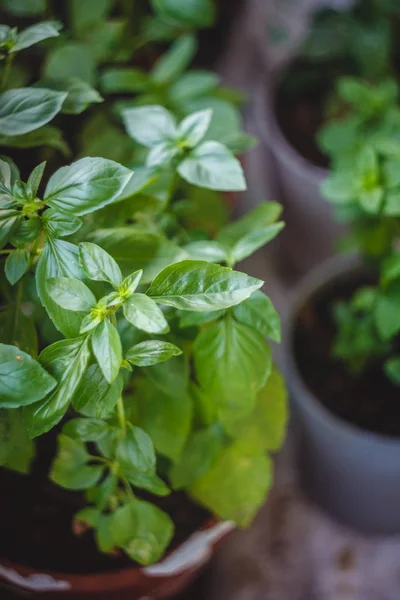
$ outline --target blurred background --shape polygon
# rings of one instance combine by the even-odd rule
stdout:
[[[249,190],[236,201],[235,210],[240,214],[261,200],[276,200],[283,204],[286,228],[274,243],[244,265],[249,272],[266,280],[268,290],[286,325],[299,280],[340,249],[340,237],[346,229],[333,215],[332,207],[322,196],[319,187],[328,174],[329,159],[318,140],[318,131],[329,116],[329,100],[338,78],[344,75],[362,76],[370,81],[378,81],[390,59],[398,65],[398,53],[400,1],[358,0],[236,0],[228,3],[225,46],[216,66],[225,82],[243,91],[248,99],[243,111],[246,131],[259,139],[259,143],[243,157]],[[233,533],[221,546],[205,572],[183,598],[240,600],[397,600],[400,596],[400,537],[395,535],[370,535],[344,525],[319,508],[303,491],[301,468],[298,461],[299,435],[297,419],[292,417],[288,439],[278,459],[274,488],[265,506],[249,530]],[[281,349],[276,347],[276,358],[282,361]]]

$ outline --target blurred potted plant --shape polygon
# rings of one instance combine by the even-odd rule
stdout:
[[[91,136],[82,139],[77,151],[84,153],[90,144],[116,152],[121,141],[132,156],[125,166],[108,157],[85,156],[51,171],[43,161],[24,177],[17,164],[21,147],[24,171],[38,154],[29,152],[33,132],[41,153],[46,140],[69,136],[75,149],[69,117],[57,130],[50,121],[71,106],[97,104],[101,99],[92,85],[45,77],[39,87],[12,88],[14,66],[9,56],[27,37],[36,42],[59,35],[60,25],[52,21],[32,25],[29,34],[4,26],[5,87],[10,87],[0,95],[0,130],[3,145],[13,154],[0,159],[1,285],[0,340],[0,479],[7,492],[1,497],[0,576],[10,587],[40,595],[138,598],[155,593],[165,598],[181,589],[208,557],[214,543],[235,525],[248,525],[271,487],[272,465],[269,455],[282,444],[287,416],[283,379],[273,365],[267,338],[280,341],[279,319],[268,297],[260,291],[263,282],[233,269],[236,264],[276,236],[282,228],[279,204],[266,203],[230,225],[218,216],[218,192],[245,190],[246,185],[240,164],[226,145],[212,136],[213,113],[211,107],[176,116],[164,106],[142,101],[118,108],[128,135],[105,113],[113,131],[83,121]],[[169,53],[158,61],[158,75],[177,64]],[[179,38],[179,57],[188,38]],[[50,152],[51,165],[62,161]],[[151,80],[154,70],[142,74]]]
[[[341,93],[354,103],[352,112],[334,125],[329,125],[320,133],[332,158],[333,170],[322,186],[322,192],[339,209],[350,230],[346,245],[357,250],[361,260],[343,257],[324,264],[308,277],[298,292],[287,335],[287,369],[289,381],[304,430],[304,466],[309,491],[328,511],[348,524],[370,532],[392,533],[400,530],[400,520],[397,508],[400,497],[400,421],[398,413],[399,375],[399,283],[400,182],[399,178],[400,136],[399,109],[394,105],[399,90],[393,80],[373,88],[360,81],[346,78],[340,82]]]
[[[332,219],[332,211],[326,203],[321,202],[320,185],[327,175],[329,159],[324,145],[320,143],[317,133],[324,123],[331,120],[332,104],[336,104],[336,83],[339,77],[356,75],[371,83],[376,83],[390,76],[396,69],[398,48],[396,42],[399,25],[399,9],[396,3],[371,0],[360,0],[346,10],[326,8],[315,13],[308,34],[295,56],[283,70],[272,74],[273,84],[267,92],[264,82],[260,85],[256,106],[259,126],[264,142],[270,149],[276,162],[287,216],[287,241],[290,255],[300,270],[306,269],[332,254],[334,240],[342,231]],[[302,252],[298,252],[299,240],[309,239]]]

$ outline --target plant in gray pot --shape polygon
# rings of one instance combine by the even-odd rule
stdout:
[[[347,10],[324,9],[315,12],[308,35],[289,64],[278,72],[273,72],[268,86],[261,80],[256,97],[256,111],[258,126],[262,140],[271,153],[276,166],[277,178],[285,210],[287,228],[282,239],[287,249],[288,255],[301,273],[333,254],[336,239],[344,229],[332,218],[332,210],[328,204],[321,201],[320,184],[328,176],[329,154],[317,134],[322,124],[332,119],[332,106],[336,107],[336,82],[341,75],[360,76],[371,82],[381,81],[393,71],[399,8],[393,3],[380,3],[373,0],[360,0]],[[299,243],[302,249],[299,253]]]
[[[348,223],[350,232],[345,244],[359,252],[357,258],[340,257],[327,262],[310,275],[300,286],[289,321],[286,338],[286,366],[289,386],[302,426],[302,471],[308,491],[334,517],[352,526],[368,532],[391,533],[400,531],[400,366],[400,254],[399,250],[400,216],[400,122],[398,109],[390,108],[389,97],[395,101],[397,86],[392,82],[371,89],[356,80],[347,80],[341,83],[348,95],[353,94],[360,112],[369,114],[369,124],[375,127],[354,129],[345,152],[338,144],[333,152],[333,170],[321,189],[323,194],[340,208]],[[337,127],[336,133],[343,142],[343,126],[349,130],[348,116]],[[387,109],[380,112],[377,108],[386,93]],[[334,137],[335,129],[331,127],[329,135]]]

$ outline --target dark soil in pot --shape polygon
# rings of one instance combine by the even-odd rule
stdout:
[[[21,475],[6,469],[0,469],[0,547],[0,556],[10,561],[39,570],[52,571],[62,573],[85,574],[112,571],[137,565],[124,554],[113,556],[103,554],[97,550],[92,530],[78,536],[72,531],[73,515],[87,504],[82,493],[67,491],[49,481],[48,474],[51,458],[55,452],[55,437],[48,434],[37,441],[37,457],[30,475]],[[173,493],[169,496],[164,498],[151,497],[151,501],[157,503],[159,507],[169,514],[175,523],[175,536],[169,548],[173,548],[185,541],[191,534],[205,524],[210,517],[209,513],[200,507],[190,502],[183,493]],[[150,499],[144,494],[140,494],[145,499]]]
[[[331,282],[312,297],[308,301],[297,314],[294,327],[293,344],[295,359],[299,370],[306,385],[316,398],[333,414],[362,429],[389,436],[400,436],[400,395],[399,388],[392,384],[383,372],[383,361],[377,361],[365,372],[359,376],[350,375],[341,362],[331,357],[331,348],[336,332],[335,324],[332,315],[332,306],[335,301],[348,299],[358,287],[370,283],[372,278],[365,274],[352,272],[339,277]]]

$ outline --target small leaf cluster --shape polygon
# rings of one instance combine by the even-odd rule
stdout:
[[[302,57],[333,72],[338,69],[343,73],[354,74],[370,80],[377,80],[392,73],[392,63],[396,50],[396,34],[400,13],[398,5],[394,0],[358,0],[345,9],[324,8],[315,13],[309,34],[305,40],[301,49]]]
[[[271,486],[273,469],[269,453],[278,451],[283,441],[288,413],[283,379],[272,362],[269,341],[280,342],[280,319],[260,280],[235,269],[235,265],[273,239],[282,229],[280,205],[264,202],[235,222],[227,222],[227,203],[220,193],[245,190],[246,184],[241,164],[234,154],[253,143],[241,130],[237,94],[220,86],[216,74],[189,68],[196,49],[195,30],[213,25],[216,5],[210,0],[153,0],[140,14],[133,3],[91,0],[68,2],[66,29],[55,19],[16,29],[0,28],[3,87],[0,97],[0,144],[6,149],[0,160],[0,295],[0,465],[26,474],[35,458],[35,438],[58,428],[58,449],[49,474],[53,483],[80,492],[88,500],[71,525],[77,534],[92,530],[100,551],[112,554],[123,552],[139,564],[150,564],[162,557],[174,534],[174,523],[152,498],[181,489],[220,518],[233,520],[243,527],[251,521]],[[2,1],[2,8],[16,20],[41,19],[44,1]],[[40,72],[29,73],[23,56],[35,52]],[[146,57],[150,49],[159,57],[147,68]],[[65,164],[62,155],[76,154],[75,161]]]
[[[394,375],[397,361],[393,356],[396,352],[396,337],[400,331],[398,285],[396,266],[398,262],[398,243],[400,231],[400,113],[398,105],[398,87],[394,80],[387,80],[373,86],[363,81],[351,78],[344,78],[338,81],[338,92],[349,107],[348,113],[340,119],[327,124],[320,133],[320,141],[332,160],[331,172],[321,187],[323,195],[334,204],[338,213],[348,224],[350,232],[346,241],[347,246],[358,250],[377,276],[378,284],[360,288],[348,302],[340,302],[333,310],[339,332],[333,346],[333,355],[343,361],[352,373],[360,375],[372,364],[380,362],[393,381],[399,383],[400,379]]]

